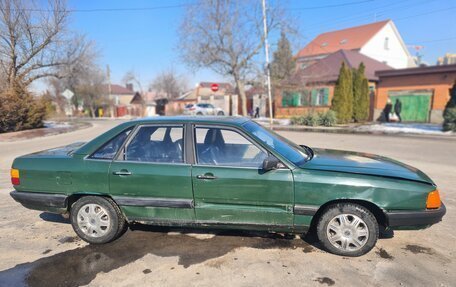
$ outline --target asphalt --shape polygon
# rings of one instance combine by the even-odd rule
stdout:
[[[76,142],[89,140],[102,132],[119,123],[118,121],[95,121],[92,127],[68,133],[11,142],[0,142],[0,286],[229,286],[270,286],[274,285],[299,286],[454,286],[456,279],[456,211],[456,141],[453,137],[447,138],[338,134],[280,131],[283,135],[297,143],[317,147],[352,150],[374,153],[394,158],[416,167],[428,174],[438,185],[447,208],[447,214],[442,222],[428,229],[417,231],[401,231],[384,235],[371,252],[361,257],[354,258],[340,257],[324,252],[312,237],[304,237],[252,232],[160,228],[136,225],[120,239],[112,243],[98,246],[88,245],[76,237],[67,219],[57,215],[25,209],[10,198],[9,168],[14,157],[23,154]]]

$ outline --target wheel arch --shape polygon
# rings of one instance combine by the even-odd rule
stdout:
[[[386,228],[388,225],[388,220],[386,215],[384,211],[377,205],[371,202],[366,200],[354,199],[335,199],[337,200],[332,200],[325,203],[319,207],[317,211],[314,215],[312,219],[310,227],[312,228],[315,227],[318,222],[319,218],[323,215],[327,208],[329,206],[340,203],[350,203],[357,204],[364,207],[370,211],[374,216],[378,224]]]

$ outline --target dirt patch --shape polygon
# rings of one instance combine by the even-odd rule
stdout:
[[[101,271],[106,273],[135,261],[143,257],[147,254],[152,254],[162,257],[178,257],[178,264],[186,268],[195,264],[203,263],[208,260],[218,258],[238,248],[245,247],[260,249],[304,249],[309,244],[299,239],[285,239],[284,237],[272,234],[252,234],[241,232],[225,232],[211,238],[199,239],[185,234],[185,229],[178,234],[168,235],[169,229],[158,230],[158,228],[147,227],[149,232],[139,231],[130,231],[118,240],[105,245],[88,245],[60,253],[31,262],[20,264],[14,267],[0,272],[0,282],[5,282],[6,286],[14,286],[27,285],[31,287],[36,286],[41,286],[43,282],[47,282],[47,286],[79,286],[89,284]],[[58,241],[62,243],[74,242],[77,237],[64,237]],[[72,270],[72,272],[61,272],[61,270]],[[219,262],[221,266],[223,262]]]
[[[148,274],[152,272],[150,269],[145,269],[142,271],[144,274]]]
[[[380,257],[384,259],[392,260],[395,258],[387,252],[387,251],[382,248],[379,248],[377,252],[376,250],[376,254],[380,256]]]
[[[327,284],[325,285],[331,286],[335,284],[335,281],[332,279],[328,277],[320,277],[314,280],[315,281],[321,284]]]
[[[417,245],[406,245],[405,249],[404,247],[403,249],[407,251],[411,252],[414,254],[423,254],[434,255],[435,253],[435,251],[431,248],[421,246]]]
[[[72,243],[77,242],[81,240],[79,237],[75,236],[68,236],[64,237],[60,239],[59,238],[59,242],[63,244],[66,243]]]
[[[41,253],[43,254],[47,254],[52,251],[52,249],[48,249],[43,252]]]

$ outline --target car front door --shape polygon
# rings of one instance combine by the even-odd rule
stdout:
[[[110,193],[130,220],[147,221],[165,224],[191,222],[195,220],[195,215],[193,207],[193,198],[191,178],[191,165],[186,163],[184,149],[184,125],[146,125],[138,126],[128,140],[118,156],[111,164],[109,175]]]
[[[196,163],[192,169],[192,178],[194,194],[196,218],[198,222],[213,224],[237,224],[253,226],[268,226],[274,229],[287,230],[292,226],[293,216],[292,209],[294,197],[293,192],[293,180],[291,171],[287,168],[281,168],[264,172],[261,167],[264,159],[268,156],[268,152],[239,130],[227,127],[201,126],[196,125],[194,129],[194,144]]]

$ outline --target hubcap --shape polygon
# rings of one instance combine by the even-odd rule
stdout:
[[[341,249],[345,251],[356,251],[360,249],[365,245],[367,241],[369,236],[369,232],[368,228],[366,224],[362,219],[355,215],[351,214],[340,214],[342,215],[335,216],[329,223],[327,227],[327,236],[331,244],[336,248]]]
[[[101,206],[97,204],[85,204],[79,211],[77,215],[77,222],[78,226],[83,233],[89,236],[94,238],[103,236],[109,231],[110,227],[110,218],[108,213],[106,209]]]

